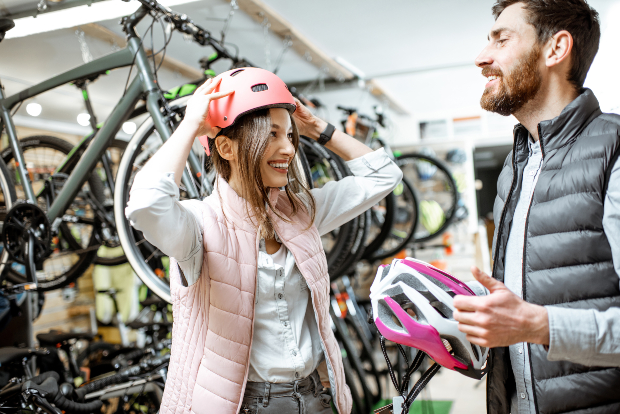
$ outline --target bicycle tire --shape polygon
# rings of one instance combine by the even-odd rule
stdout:
[[[96,247],[100,243],[98,234],[99,220],[93,213],[92,224],[92,229],[87,243],[80,243],[76,238],[73,229],[64,220],[59,227],[60,238],[58,245],[63,247],[63,242],[67,244],[63,248],[68,248],[67,252],[84,250],[82,253],[76,253],[78,260],[69,265],[68,269],[52,276],[47,280],[38,280],[38,286],[40,290],[45,291],[53,290],[65,286],[81,276],[92,263],[96,255]],[[66,156],[75,147],[70,143],[57,137],[44,135],[37,135],[20,139],[20,145],[26,159],[26,152],[31,149],[35,150],[50,149]],[[87,182],[90,188],[83,187],[84,194],[89,191],[100,200],[103,196],[103,189],[100,181],[93,173]],[[25,274],[15,269],[20,267],[11,266],[7,271],[7,279],[14,283],[19,284],[26,282]],[[13,159],[13,149],[9,147],[0,153],[10,172]],[[62,257],[62,252],[57,256],[53,253],[45,259],[43,263]],[[35,172],[31,173],[33,178],[36,174],[43,175],[54,170],[58,164],[47,166],[54,169],[50,171]],[[38,204],[44,211],[47,209],[46,200],[40,198]],[[67,211],[79,209],[70,206]],[[17,196],[19,196],[17,190],[19,183],[15,184]],[[42,274],[37,271],[37,279]],[[85,205],[92,207],[86,200]],[[78,199],[79,193],[72,204]],[[63,157],[57,159],[62,162]]]
[[[354,274],[357,268],[358,262],[362,259],[366,249],[365,242],[368,234],[369,224],[371,220],[371,214],[370,210],[368,210],[357,217],[359,225],[355,231],[355,235],[352,247],[349,254],[346,256],[341,268],[338,272],[335,278],[330,279],[333,280],[341,276]]]
[[[351,374],[346,373],[352,373],[354,370],[346,355],[342,358],[343,362],[343,369],[345,373],[345,381],[350,391],[352,398],[352,414],[365,414],[369,413],[365,409],[363,400],[358,391],[357,386],[354,382],[354,378],[351,378]],[[338,343],[341,351],[343,347],[342,342],[338,340]]]
[[[7,214],[17,200],[14,182],[8,168],[0,156],[0,192],[1,190],[0,199],[0,225],[3,225]],[[4,274],[4,270],[9,258],[8,251],[4,247],[3,242],[0,241],[0,246],[1,250],[0,257],[0,275]]]
[[[370,209],[371,215],[371,221],[369,224],[369,234],[370,232],[370,226],[380,226],[380,229],[377,235],[371,240],[366,240],[366,247],[362,257],[370,261],[375,252],[377,251],[388,237],[392,227],[394,219],[396,200],[393,192],[390,192],[386,197]],[[385,206],[385,213],[383,217],[383,223],[381,219],[378,214],[378,209],[382,202]]]
[[[354,272],[358,261],[362,258],[366,246],[365,242],[368,234],[368,224],[370,220],[370,213],[369,210],[361,214],[352,221],[351,240],[347,243],[351,243],[347,254],[341,254],[340,256],[341,262],[334,271],[334,275],[330,273],[330,279],[334,280],[340,277],[340,276]],[[344,160],[334,154],[335,160],[339,163],[342,170],[349,176],[352,174]]]
[[[147,241],[140,232],[131,227],[124,213],[129,197],[129,191],[137,168],[140,168],[163,143],[163,141],[156,131],[153,119],[149,116],[138,128],[129,142],[119,165],[115,183],[114,206],[114,215],[119,239],[128,260],[136,274],[151,291],[164,300],[171,304],[169,277],[169,271],[166,267],[167,255],[157,255],[158,249]],[[171,102],[170,107],[177,115],[175,120],[180,122],[190,95]],[[185,188],[182,184],[180,187],[181,199],[186,195]]]
[[[342,320],[335,315],[333,310],[330,306],[330,313],[335,330],[334,333],[338,342],[339,342],[341,351],[343,350],[347,356],[343,355],[343,363],[345,359],[349,361],[351,369],[345,370],[345,376],[350,389],[353,388],[361,387],[361,394],[358,389],[357,392],[364,401],[363,405],[361,406],[362,412],[368,413],[373,404],[373,396],[369,389],[365,380],[365,371],[356,350],[346,329]],[[353,374],[357,376],[359,384],[352,384],[354,379],[352,376]]]
[[[375,363],[373,356],[374,351],[370,342],[358,324],[359,322],[366,323],[356,319],[357,317],[348,313],[344,319],[345,324],[349,329],[349,333],[352,329],[357,337],[357,341],[353,341],[361,344],[361,352],[358,352],[358,356],[363,365],[366,361],[370,367],[363,367],[367,376],[371,376],[374,381],[374,385],[376,386],[377,392],[372,394],[373,404],[377,402],[381,399],[382,392],[381,381],[381,377]]]
[[[342,264],[355,241],[355,232],[359,224],[357,218],[355,218],[329,233],[322,236],[323,246],[325,251],[330,279],[337,278],[340,274]],[[326,168],[330,169],[334,176],[331,180],[339,181],[348,175],[347,170],[342,167],[343,165],[336,155],[319,144],[315,141],[302,136],[300,140],[311,170],[320,166],[320,171],[324,173]],[[315,188],[322,186],[324,180],[320,180],[313,177],[313,184]],[[333,238],[330,243],[329,238]]]
[[[115,151],[109,154],[112,165],[112,172],[116,174],[118,170],[118,165],[127,146],[128,142],[120,139],[114,139],[108,149],[112,149]],[[108,207],[113,210],[113,201],[114,195],[107,182],[104,168],[98,164],[96,168],[97,175],[101,178],[103,189],[103,199],[102,203],[104,207]],[[124,252],[118,256],[110,257],[99,256],[99,251],[94,261],[94,265],[115,266],[128,262]],[[112,238],[107,238],[102,230],[102,238],[103,246],[110,248],[120,247],[120,243],[117,232],[115,227],[109,231]],[[117,178],[115,175],[113,181]]]
[[[395,256],[409,245],[414,238],[419,219],[418,198],[412,184],[404,177],[400,184],[402,188],[397,187],[399,194],[394,189],[394,207],[391,228],[382,244],[373,252],[367,256],[369,261],[376,261]],[[402,211],[407,208],[414,210],[412,211]],[[402,228],[398,225],[404,221]]]
[[[442,161],[434,157],[418,153],[408,153],[397,157],[396,162],[403,172],[405,178],[409,180],[415,191],[419,201],[419,216],[418,225],[414,237],[415,243],[421,243],[426,242],[442,234],[453,222],[459,198],[457,185],[448,166]],[[433,225],[431,229],[426,228],[424,222],[424,213],[422,205],[425,201],[441,207],[441,215],[440,219],[441,223]],[[432,178],[428,179],[421,176],[416,169],[416,162],[426,162],[434,165],[436,168]]]

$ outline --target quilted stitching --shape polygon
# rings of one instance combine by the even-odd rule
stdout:
[[[257,273],[257,235],[246,218],[243,204],[228,184],[221,179],[218,183],[219,192],[208,197],[199,205],[203,212],[204,257],[199,281],[190,287],[181,286],[175,259],[171,261],[171,289],[174,319],[172,353],[164,396],[160,410],[160,414],[220,413],[233,414],[239,411],[246,382],[253,327],[254,297]],[[338,391],[335,402],[340,413],[351,413],[352,403],[350,392],[346,384],[340,351],[332,331],[329,316],[329,279],[326,260],[318,231],[314,225],[307,229],[310,217],[301,210],[289,224],[271,215],[279,236],[296,258],[298,267],[313,294],[313,304],[318,317],[317,324],[332,371],[330,378]],[[287,219],[291,210],[286,194],[272,189],[272,202]]]

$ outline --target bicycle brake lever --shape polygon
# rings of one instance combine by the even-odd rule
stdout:
[[[53,406],[45,399],[35,394],[30,394],[29,398],[33,403],[35,405],[41,409],[49,414],[62,414],[62,412],[57,408]]]

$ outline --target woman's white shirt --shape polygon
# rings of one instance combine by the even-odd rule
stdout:
[[[322,351],[308,289],[305,281],[297,269],[292,255],[284,247],[278,252],[280,259],[276,261],[261,247],[258,259],[258,274],[253,343],[250,358],[249,381],[281,383],[308,376],[322,360]],[[125,213],[132,226],[141,231],[146,239],[168,256],[175,257],[189,285],[195,283],[200,275],[204,250],[202,233],[204,226],[198,200],[179,201],[179,190],[175,183],[173,173],[164,173],[154,176],[139,172],[136,176],[130,192],[130,198]],[[383,198],[396,187],[402,176],[401,170],[387,155],[382,148],[346,163],[353,175],[338,181],[327,182],[322,188],[310,190],[316,202],[315,225],[321,235],[326,234],[364,212]],[[284,266],[281,261],[284,249],[286,253]]]

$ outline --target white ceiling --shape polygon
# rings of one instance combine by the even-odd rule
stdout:
[[[477,54],[485,45],[487,33],[493,22],[490,10],[493,0],[443,0],[439,1],[379,0],[263,0],[330,57],[341,57],[359,69],[369,78],[374,78],[412,114],[406,118],[391,114],[397,125],[398,140],[406,142],[416,135],[417,120],[441,117],[468,116],[482,114],[478,104],[484,81],[473,62]],[[78,38],[71,28],[52,32],[2,41],[0,45],[0,76],[9,94],[83,63]],[[620,81],[617,75],[617,43],[620,39],[620,0],[589,0],[601,15],[604,36],[588,82],[598,96],[605,110],[620,107]],[[271,59],[271,70],[282,49],[281,40],[270,34],[265,42],[263,28],[242,12],[237,10],[228,31],[227,40],[239,46],[241,55],[258,65],[265,66],[267,46]],[[75,123],[76,114],[83,111],[78,90],[65,86],[36,99],[45,107],[41,117]],[[226,0],[202,0],[197,2],[176,6],[174,10],[188,14],[193,20],[217,35],[231,7]],[[127,75],[127,69],[121,69],[102,79],[92,86],[91,96],[100,117],[105,117],[121,94]],[[376,102],[363,90],[352,88],[347,91],[314,92],[328,104],[329,110],[323,114],[336,123],[340,116],[334,105],[361,106],[367,113]],[[292,52],[285,55],[278,74],[288,83],[315,79],[320,71]],[[197,60],[210,52],[176,34],[166,52],[175,59],[197,67]],[[96,58],[112,51],[111,44],[87,37],[90,53]],[[164,88],[170,88],[186,80],[169,71],[161,70],[160,82]],[[0,0],[0,13],[28,2],[36,4],[38,0]],[[162,46],[161,28],[154,29],[155,50]],[[102,21],[102,25],[121,34],[117,21]],[[505,119],[504,123],[507,131],[513,120]],[[227,65],[223,64],[216,69],[225,70]]]

